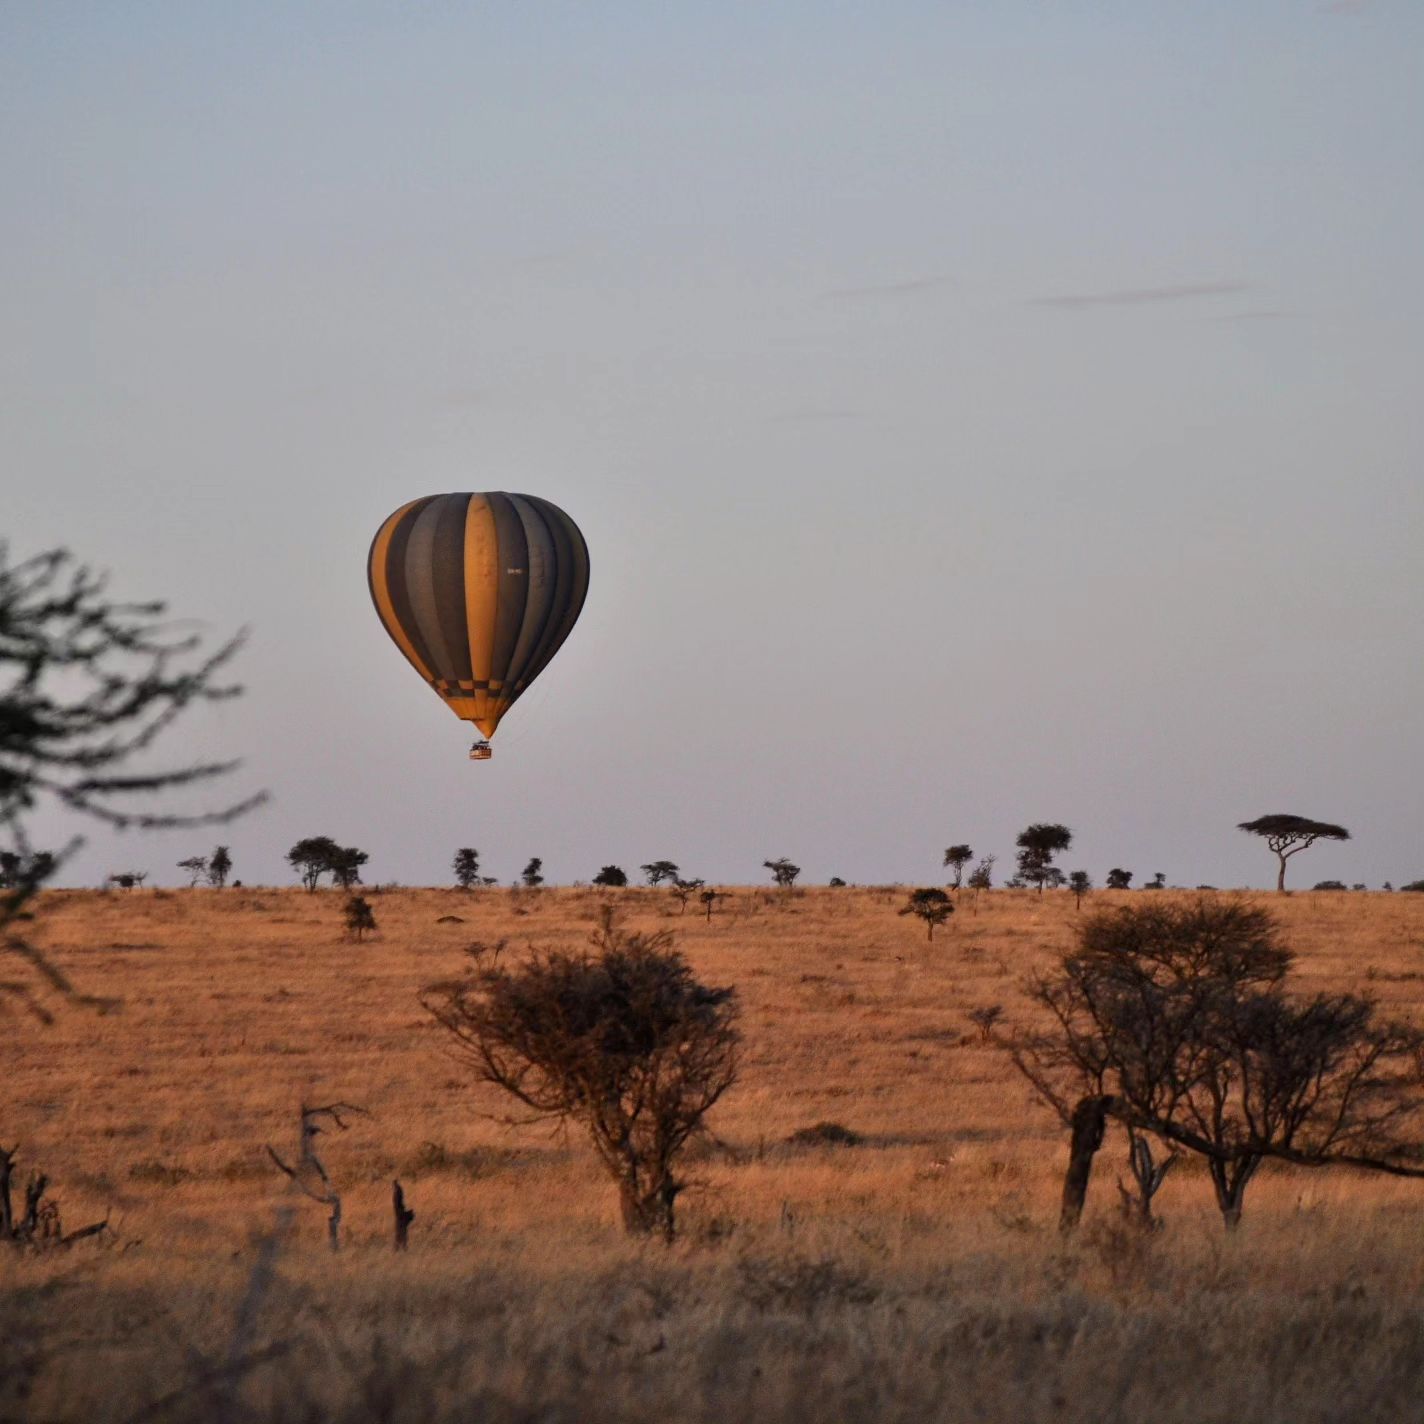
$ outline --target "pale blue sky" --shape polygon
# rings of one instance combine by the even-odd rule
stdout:
[[[708,879],[755,880],[765,858],[788,854],[814,879],[933,881],[951,840],[1012,860],[1012,836],[1029,820],[1066,820],[1079,836],[1066,868],[1164,870],[1173,883],[1270,883],[1270,857],[1233,824],[1277,809],[1344,822],[1357,839],[1296,860],[1295,882],[1424,877],[1424,805],[1417,776],[1423,579],[1424,8],[1414,3],[385,5],[342,4],[0,4],[0,414],[6,534],[19,554],[60,542],[219,632],[250,623],[246,698],[174,739],[171,752],[233,749],[274,802],[227,833],[244,880],[284,879],[283,852],[298,836],[323,832],[370,849],[375,879],[442,881],[454,847],[473,843],[504,880],[536,853],[560,882],[663,856]],[[587,534],[594,570],[586,613],[559,657],[501,727],[492,764],[467,764],[465,730],[407,668],[368,607],[363,562],[371,534],[390,509],[418,494],[493,487],[542,494],[567,509]],[[96,832],[74,876],[140,865],[161,874],[212,835],[112,839]]]

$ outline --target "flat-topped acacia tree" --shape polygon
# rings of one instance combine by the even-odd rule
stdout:
[[[1284,892],[1287,859],[1308,848],[1319,839],[1350,840],[1350,833],[1345,827],[1290,814],[1271,814],[1238,824],[1238,829],[1265,839],[1269,847],[1277,856],[1279,865],[1277,891]]]

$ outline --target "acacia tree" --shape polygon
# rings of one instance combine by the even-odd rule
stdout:
[[[961,886],[965,868],[974,855],[969,844],[959,844],[948,847],[944,852],[943,865],[953,869],[954,878],[952,884],[953,889],[958,890]]]
[[[177,867],[188,873],[189,877],[189,888],[195,888],[200,880],[207,877],[209,867],[208,858],[201,856],[191,856],[177,863]]]
[[[787,891],[792,889],[801,872],[801,868],[793,863],[788,859],[783,857],[778,859],[764,861],[764,867],[771,871],[773,879],[778,888]]]
[[[592,883],[597,886],[611,888],[619,888],[626,887],[628,880],[626,872],[616,865],[605,865],[593,879]]]
[[[606,909],[586,953],[536,952],[517,967],[502,968],[482,945],[471,950],[475,968],[467,977],[430,986],[421,997],[427,1009],[452,1037],[457,1052],[479,1080],[506,1092],[537,1117],[580,1123],[588,1132],[600,1160],[617,1185],[623,1225],[629,1233],[675,1235],[674,1200],[684,1185],[675,1172],[678,1155],[737,1076],[736,991],[700,984],[665,932],[646,934],[622,930],[611,909]]]
[[[1240,1223],[1247,1188],[1263,1161],[1277,1159],[1313,1167],[1342,1164],[1411,1176],[1424,1176],[1418,1164],[1422,1106],[1415,1085],[1420,1034],[1380,1018],[1372,1002],[1350,994],[1291,996],[1285,986],[1293,961],[1271,916],[1255,906],[1205,900],[1182,904],[1158,902],[1091,915],[1079,928],[1077,945],[1027,990],[1048,1026],[1020,1032],[1006,1042],[1014,1063],[1073,1133],[1061,1221],[1071,1227],[1081,1212],[1093,1160],[1109,1117],[1123,1122],[1133,1133],[1203,1157],[1227,1229]]]
[[[649,887],[655,887],[665,882],[676,882],[680,874],[679,866],[674,862],[663,859],[644,864],[639,867],[643,874]]]
[[[1128,890],[1133,877],[1133,872],[1120,868],[1112,868],[1105,877],[1106,888],[1116,890]]]
[[[363,896],[351,896],[345,903],[343,914],[348,936],[359,944],[363,940],[364,933],[377,930],[377,924],[372,907]]]
[[[521,875],[521,881],[525,888],[533,890],[541,886],[545,882],[542,873],[542,859],[538,857],[531,857],[527,863]]]
[[[1072,833],[1067,826],[1055,823],[1034,823],[1021,832],[1016,841],[1019,852],[1017,866],[1019,875],[1030,884],[1035,884],[1041,895],[1045,882],[1061,883],[1062,875],[1053,864],[1055,855],[1068,849],[1072,842]]]
[[[1082,897],[1092,889],[1092,879],[1086,871],[1079,870],[1070,873],[1068,877],[1068,885],[1075,897],[1075,908],[1081,908]]]
[[[329,836],[317,836],[300,839],[287,853],[286,859],[299,876],[302,883],[310,893],[316,889],[323,874],[329,873],[342,854],[342,848]]]
[[[355,885],[361,883],[360,869],[369,859],[368,853],[354,847],[339,847],[331,856],[328,867],[333,879],[333,883],[340,888],[349,890]]]
[[[1238,824],[1239,829],[1266,840],[1268,846],[1278,859],[1278,892],[1284,892],[1287,860],[1292,856],[1307,849],[1321,838],[1341,841],[1350,839],[1350,833],[1345,827],[1288,814],[1271,814]]]
[[[469,890],[481,882],[478,850],[466,846],[457,850],[452,861],[452,869],[456,883],[462,890]]]
[[[938,887],[914,889],[906,904],[898,913],[902,915],[914,915],[926,923],[928,940],[932,942],[935,927],[949,919],[954,912],[954,905],[949,895]]]

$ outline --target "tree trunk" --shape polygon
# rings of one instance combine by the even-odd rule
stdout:
[[[651,1235],[660,1232],[669,1243],[675,1238],[674,1203],[679,1187],[666,1175],[653,1186],[640,1191],[634,1183],[626,1178],[619,1181],[620,1211],[625,1232],[631,1235]]]
[[[1234,1163],[1210,1161],[1209,1167],[1218,1206],[1221,1212],[1225,1229],[1229,1232],[1235,1232],[1239,1227],[1242,1217],[1246,1189],[1260,1162],[1260,1158],[1248,1157]]]
[[[1083,1210],[1095,1155],[1103,1140],[1107,1112],[1113,1101],[1111,1097],[1096,1096],[1082,1099],[1074,1110],[1071,1121],[1070,1159],[1064,1181],[1059,1225],[1061,1231],[1069,1232],[1077,1225]]]
[[[1285,855],[1278,853],[1279,866],[1277,890],[1280,894],[1285,892],[1285,879],[1287,859]]]
[[[405,1251],[408,1247],[409,1228],[417,1213],[407,1207],[401,1182],[397,1179],[393,1183],[394,1247],[396,1251]]]

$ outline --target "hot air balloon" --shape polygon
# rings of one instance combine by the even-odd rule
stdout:
[[[482,761],[491,755],[489,743],[502,717],[545,667],[566,639],[582,609],[590,576],[587,546],[575,522],[552,503],[531,495],[491,492],[442,494],[413,500],[390,515],[375,535],[367,562],[371,596],[385,629],[413,667],[459,718],[473,723],[483,735],[469,754]]]

